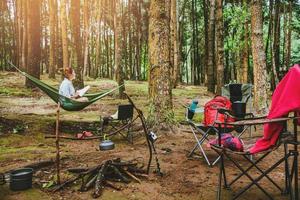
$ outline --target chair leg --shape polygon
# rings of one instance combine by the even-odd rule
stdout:
[[[285,187],[284,194],[288,194],[292,191],[290,191],[291,187],[291,183],[290,185],[291,182],[289,170],[289,166],[288,159],[286,156],[288,154],[287,149],[287,145],[288,144],[284,143],[284,154],[286,158],[285,161]]]
[[[268,199],[273,199],[258,183],[258,182],[264,175],[258,180],[257,179],[253,179],[238,163],[231,158],[228,154],[224,153],[224,154],[238,169],[246,176],[251,180],[251,183],[238,192],[238,194],[232,199],[236,199],[240,196],[251,187],[253,186],[251,185],[255,185],[264,193],[266,193],[264,194],[270,198]]]
[[[294,199],[297,200],[299,199],[299,191],[298,180],[299,182],[298,177],[298,154],[299,154],[297,150],[295,150],[293,151],[294,157],[294,194],[295,192],[294,197]]]
[[[257,160],[254,162],[255,166],[256,165],[261,161],[268,155],[269,155],[270,152],[267,153],[262,156]],[[229,187],[230,186],[233,184],[240,178],[245,174],[243,173],[242,173],[233,180],[229,183]],[[253,168],[254,166],[253,164],[252,165],[248,167],[245,171],[246,172],[247,172]]]
[[[224,167],[222,166],[224,165],[223,160],[223,152],[221,152],[219,166],[219,178],[218,183],[217,196],[217,200],[221,200],[222,182],[223,172]]]
[[[189,157],[194,153],[197,148],[199,148],[199,149],[202,153],[202,154],[206,161],[209,166],[212,166],[202,146],[202,145],[205,140],[206,138],[207,140],[208,133],[204,133],[204,135],[199,139],[198,140],[197,136],[192,127],[190,127],[191,130],[193,134],[195,139],[197,142],[193,149],[189,154],[188,157]]]
[[[251,187],[254,185],[255,185],[269,197],[269,199],[273,199],[270,195],[270,194],[265,191],[258,183],[258,181],[259,181],[268,174],[279,165],[283,162],[284,162],[285,158],[282,158],[278,161],[271,167],[268,169],[261,175],[255,179],[254,179],[246,172],[243,169],[238,163],[231,159],[231,157],[225,154],[234,164],[237,168],[238,168],[243,172],[244,172],[247,177],[251,180],[251,183],[249,184],[241,190],[238,193],[233,199],[237,199],[240,196]]]

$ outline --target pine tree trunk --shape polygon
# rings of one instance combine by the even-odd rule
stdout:
[[[122,40],[122,26],[120,13],[121,11],[121,7],[120,2],[119,0],[115,0],[115,4],[114,21],[115,41],[115,79],[117,82],[119,86],[124,84],[124,76],[122,66],[122,46],[121,48]],[[120,87],[119,92],[119,98],[123,98],[125,97],[124,93],[125,89],[125,85],[124,87]]]
[[[63,68],[69,67],[69,59],[68,42],[68,33],[67,24],[66,7],[66,0],[61,0],[60,5],[60,15],[61,27],[61,31],[63,54]]]
[[[75,55],[76,61],[76,65],[77,63],[75,70],[76,74],[76,78],[73,82],[75,87],[80,88],[82,88],[84,86],[83,79],[83,63],[82,44],[82,40],[80,34],[80,0],[72,0],[71,3],[70,18],[71,16],[72,29],[73,47],[75,48],[76,56]]]
[[[211,0],[210,3],[209,23],[208,32],[209,32],[208,37],[208,52],[207,79],[207,88],[209,92],[215,92],[215,81],[214,77],[215,71],[214,61],[215,39],[215,0]]]
[[[263,35],[262,12],[262,2],[259,0],[251,0],[251,23],[252,35],[251,33],[252,41],[252,50],[253,62],[254,84],[254,105],[257,112],[265,113],[267,108],[267,100],[268,96],[267,93],[268,89],[267,84],[266,59],[265,53],[263,45]]]
[[[21,64],[21,68],[25,70],[27,65],[28,49],[28,16],[27,7],[28,1],[26,0],[22,0],[22,10],[23,26],[22,43],[22,49]]]
[[[83,38],[84,43],[83,45],[84,49],[83,54],[84,58],[83,65],[83,76],[87,75],[88,68],[89,68],[88,62],[89,56],[89,42],[90,24],[90,17],[89,12],[90,14],[89,7],[89,0],[84,0],[83,10],[84,20],[84,29]],[[100,33],[99,34],[100,36]]]
[[[207,85],[208,85],[208,64],[209,48],[208,44],[209,38],[209,30],[208,17],[209,19],[208,12],[208,2],[207,0],[203,0],[203,4],[204,24],[204,36],[205,40],[204,49],[205,50],[204,53],[204,74],[202,82],[206,83],[204,84]]]
[[[275,6],[274,23],[274,30],[273,32],[274,36],[273,51],[274,61],[276,71],[273,71],[274,75],[276,81],[276,79],[278,80],[277,72],[279,71],[280,65],[280,30],[281,26],[280,19],[280,0],[276,0],[275,2]],[[274,70],[274,64],[273,66],[273,70]],[[276,82],[277,84],[277,81]]]
[[[174,54],[173,59],[173,78],[172,76],[173,82],[173,88],[176,88],[177,85],[179,80],[179,69],[180,67],[179,62],[180,64],[179,57],[179,42],[178,31],[179,33],[178,24],[178,9],[177,0],[171,0],[171,33],[172,33],[171,37],[171,41],[173,41],[173,45],[172,45],[171,49],[174,49],[173,54]]]
[[[22,23],[22,1],[16,1],[16,14],[17,32],[17,50],[17,59],[18,59],[16,64],[20,67],[22,62],[21,57],[22,59],[22,34],[23,30]]]
[[[249,38],[249,27],[248,23],[245,23],[244,26],[244,34],[243,38],[244,44],[242,50],[242,59],[241,57],[242,64],[241,68],[242,68],[241,72],[242,74],[241,73],[242,80],[241,78],[241,83],[248,83],[248,79],[249,57],[249,42],[248,44]]]
[[[217,94],[221,95],[221,90],[224,84],[224,39],[223,28],[224,30],[223,23],[223,0],[217,0],[216,3],[216,33],[217,53]]]
[[[151,103],[151,110],[149,118],[155,127],[162,126],[171,123],[170,119],[173,115],[172,106],[172,85],[170,75],[171,66],[170,61],[170,27],[169,10],[170,2],[166,2],[165,0],[152,0],[150,4],[149,31],[149,59],[150,57],[149,95]]]
[[[55,78],[56,64],[56,54],[55,56],[56,48],[56,39],[55,20],[55,15],[57,15],[57,10],[55,6],[56,5],[55,1],[57,0],[49,0],[49,18],[50,36],[50,40],[49,59],[49,78]]]
[[[286,71],[288,70],[290,66],[291,52],[291,35],[292,29],[291,25],[292,21],[292,0],[289,0],[288,10],[287,23],[287,31],[285,39],[285,55],[284,64],[285,68],[284,71]]]
[[[41,41],[41,36],[40,29],[41,31],[40,22],[40,11],[41,1],[39,0],[28,0],[27,8],[28,12],[28,43],[28,59],[27,72],[31,75],[39,79],[40,75],[40,69],[41,49],[40,45]],[[34,87],[34,84],[28,79],[26,79],[26,86],[29,87]],[[31,10],[35,10],[32,13]]]

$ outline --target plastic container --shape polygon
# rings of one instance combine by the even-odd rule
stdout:
[[[14,191],[25,190],[31,188],[32,188],[32,183],[33,169],[31,168],[23,168],[11,172],[10,175],[10,189]]]

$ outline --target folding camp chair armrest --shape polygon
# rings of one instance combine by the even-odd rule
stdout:
[[[218,113],[222,114],[231,115],[233,116],[233,114],[231,110],[224,108],[219,108],[217,109]]]

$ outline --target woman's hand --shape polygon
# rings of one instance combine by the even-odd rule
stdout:
[[[71,97],[74,98],[76,99],[81,97],[80,96],[78,92],[74,92],[76,93]]]

